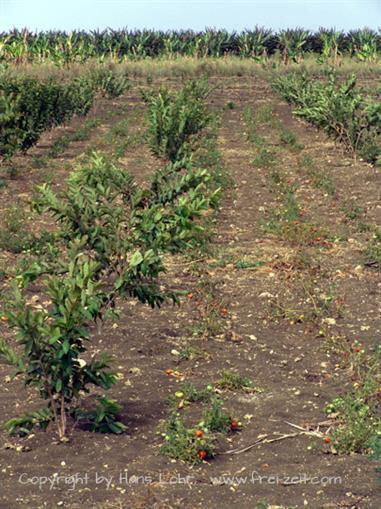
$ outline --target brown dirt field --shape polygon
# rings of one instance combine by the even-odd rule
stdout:
[[[297,432],[288,422],[311,431],[327,419],[323,411],[326,404],[353,386],[350,371],[340,366],[340,358],[327,349],[326,337],[341,336],[369,347],[380,341],[381,278],[379,272],[363,266],[363,251],[371,234],[358,223],[381,224],[381,174],[365,163],[351,159],[321,133],[292,116],[291,108],[275,96],[267,82],[254,78],[237,77],[212,80],[217,86],[211,97],[211,107],[222,115],[218,143],[225,167],[234,180],[234,186],[228,190],[213,223],[213,238],[204,259],[192,263],[184,255],[170,258],[165,281],[194,295],[199,291],[200,276],[212,287],[212,298],[227,307],[227,316],[218,317],[217,334],[200,334],[205,328],[192,300],[185,299],[180,307],[167,306],[154,311],[133,301],[121,302],[122,318],[114,324],[106,324],[100,334],[94,331],[90,351],[106,350],[115,355],[120,381],[109,393],[123,406],[122,420],[129,430],[120,436],[95,434],[74,428],[68,444],[57,444],[53,431],[37,432],[29,439],[13,438],[0,431],[0,508],[141,509],[187,508],[227,509],[233,505],[242,509],[252,509],[263,500],[274,506],[317,509],[380,509],[381,491],[374,469],[375,465],[365,454],[335,455],[322,438],[303,434],[268,443],[260,443],[239,454],[225,454],[251,446],[262,434],[272,438]],[[235,369],[252,380],[263,392],[223,391],[226,409],[243,421],[243,430],[220,443],[215,459],[193,467],[171,460],[158,453],[162,440],[160,429],[168,413],[166,398],[175,392],[182,378],[198,386],[218,380],[221,369]],[[145,125],[142,121],[144,108],[135,85],[124,97],[112,102],[103,101],[91,114],[102,121],[87,141],[72,143],[60,159],[50,160],[47,168],[30,169],[31,157],[44,153],[58,134],[75,128],[75,124],[50,132],[28,156],[17,160],[21,170],[0,193],[2,212],[18,197],[24,204],[30,199],[34,184],[49,180],[58,187],[91,142],[107,153],[113,148],[102,144],[102,137],[116,120],[131,119],[129,134],[138,136],[119,163],[142,182],[158,163],[143,143]],[[264,122],[258,130],[276,155],[276,168],[286,181],[294,185],[296,197],[308,222],[327,230],[327,239],[304,244],[295,239],[281,238],[261,227],[281,205],[279,192],[266,166],[256,165],[254,149],[245,134],[244,109],[249,105],[255,110],[268,103],[273,109],[273,119],[294,133],[304,148],[296,150],[279,142],[277,126]],[[24,389],[21,380],[7,381],[12,369],[0,364],[2,421],[41,405],[33,391]],[[308,312],[315,302],[309,288],[319,293],[332,292],[339,304],[310,319]],[[315,185],[307,164],[328,176],[335,190],[331,194]],[[185,361],[170,352],[191,347],[204,353]],[[345,209],[353,202],[360,209],[359,216],[349,221]],[[56,473],[63,476],[54,488],[40,482]],[[321,482],[296,481],[289,483],[286,477],[300,476],[320,478]],[[78,474],[82,480],[73,488],[63,477]],[[10,253],[0,251],[0,258],[6,266],[16,257]],[[35,217],[29,228],[35,230],[49,222]],[[263,262],[253,267],[236,264],[240,261]],[[288,310],[297,310],[304,318],[296,320]],[[0,334],[11,337],[5,325],[1,324]],[[179,376],[168,376],[166,369],[179,370]],[[327,477],[338,477],[340,481],[323,483]],[[227,101],[234,101],[234,109],[226,107]],[[226,476],[235,476],[235,482],[229,483]],[[325,337],[318,335],[324,323]],[[5,290],[9,281],[6,277],[2,283]],[[127,111],[117,112],[122,104]],[[141,476],[136,483],[130,477]]]

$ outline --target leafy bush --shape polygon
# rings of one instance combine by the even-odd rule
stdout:
[[[58,428],[60,440],[66,438],[67,414],[80,392],[87,391],[90,384],[108,389],[116,382],[116,376],[107,369],[109,360],[105,354],[99,358],[93,357],[86,363],[80,356],[86,351],[85,343],[89,338],[89,332],[86,325],[89,321],[93,321],[102,316],[102,306],[106,298],[101,284],[94,281],[94,275],[97,269],[97,264],[83,256],[79,256],[69,263],[67,274],[51,276],[44,281],[45,293],[51,304],[33,308],[19,290],[15,290],[14,299],[9,303],[6,315],[10,326],[17,329],[17,339],[23,350],[21,357],[22,365],[18,359],[18,355],[14,354],[14,363],[24,376],[26,385],[36,386],[42,399],[48,401],[48,407]],[[15,429],[17,422],[9,421],[8,428]],[[7,361],[12,360],[8,352]],[[21,420],[23,428],[26,420]]]
[[[207,112],[204,100],[207,96],[208,90],[206,82],[191,80],[178,92],[171,92],[167,89],[162,89],[158,92],[144,92],[143,97],[149,108],[149,118],[150,124],[148,138],[151,149],[157,156],[166,157],[173,163],[189,153],[191,138],[208,125],[211,117]]]
[[[63,237],[70,241],[84,239],[88,249],[94,251],[99,262],[103,264],[109,263],[110,259],[117,249],[123,229],[123,219],[126,215],[126,211],[123,205],[127,203],[134,190],[132,178],[102,156],[94,153],[87,164],[83,165],[70,174],[67,183],[67,189],[59,199],[46,183],[37,188],[39,194],[34,203],[34,207],[38,212],[49,211],[61,225]]]
[[[10,159],[17,150],[26,151],[37,142],[43,132],[70,120],[75,115],[82,116],[86,115],[92,106],[97,92],[106,97],[113,98],[122,94],[129,86],[127,78],[110,70],[102,68],[75,78],[70,83],[62,83],[52,78],[46,81],[41,81],[35,78],[23,77],[11,78],[5,74],[0,79],[0,157]]]
[[[164,269],[160,252],[171,249],[169,246],[179,245],[187,239],[187,231],[194,231],[192,220],[198,209],[204,210],[209,202],[205,198],[202,202],[197,198],[195,205],[190,198],[183,197],[182,203],[173,207],[169,205],[164,209],[162,205],[152,200],[144,201],[142,197],[148,194],[136,188],[130,176],[100,155],[93,154],[88,164],[81,167],[70,175],[66,192],[59,199],[46,184],[39,188],[40,195],[35,201],[34,207],[40,212],[45,210],[50,212],[62,226],[62,234],[70,247],[76,250],[85,250],[99,262],[98,278],[107,274],[117,275],[115,282],[115,292],[123,294],[127,293],[153,306],[162,304],[164,298],[154,280]]]
[[[356,87],[356,78],[354,74],[342,83],[334,72],[330,72],[327,82],[318,81],[308,77],[304,74],[293,74],[278,77],[273,83],[274,89],[280,93],[287,101],[296,105],[294,112],[296,115],[304,118],[334,137],[343,144],[348,151],[359,155],[369,162],[375,162],[381,154],[380,140],[381,132],[381,104],[363,96]]]
[[[62,84],[51,79],[45,82],[32,78],[9,78],[5,76],[0,81],[0,156],[9,160],[17,150],[26,151],[37,142],[42,132],[68,120],[74,115],[85,115],[91,107],[95,96],[95,87],[88,77],[75,78],[70,84]]]
[[[129,82],[127,77],[121,74],[118,74],[109,69],[101,68],[94,72],[94,80],[98,89],[102,96],[109,98],[114,98],[118,97],[124,93],[129,87]]]

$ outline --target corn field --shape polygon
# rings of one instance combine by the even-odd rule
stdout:
[[[299,28],[282,30],[277,33],[267,28],[257,26],[240,32],[234,32],[207,28],[203,31],[197,32],[190,30],[167,31],[147,30],[111,30],[74,31],[70,32],[57,31],[33,32],[25,29],[0,33],[0,62],[21,63],[29,62],[38,63],[53,61],[56,65],[65,65],[75,62],[84,62],[90,59],[96,59],[101,62],[108,58],[118,62],[128,59],[154,58],[158,57],[169,58],[184,56],[199,58],[206,57],[221,57],[229,55],[251,58],[257,61],[264,61],[277,53],[284,63],[301,62],[307,54],[315,54],[320,62],[331,59],[336,62],[340,56],[349,56],[359,61],[374,62],[379,59],[381,51],[381,32],[366,28],[345,32],[321,28],[317,33]]]

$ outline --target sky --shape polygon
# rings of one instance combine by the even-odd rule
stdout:
[[[313,30],[317,29],[321,26],[347,30],[367,26],[374,29],[381,28],[381,0],[0,0],[0,31],[5,31],[10,29],[27,27],[32,30],[60,29],[65,30],[79,29],[130,28],[178,29],[183,28],[201,30],[207,27],[224,28],[230,30],[241,30],[258,25],[275,29],[288,28],[299,26]]]

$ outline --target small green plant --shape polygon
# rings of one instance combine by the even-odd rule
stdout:
[[[258,150],[257,154],[251,163],[255,166],[260,167],[269,167],[273,165],[275,163],[276,157],[272,149],[270,149],[266,147],[263,147]]]
[[[199,389],[189,382],[181,385],[177,391],[168,398],[170,412],[165,424],[164,440],[161,450],[162,453],[170,457],[192,463],[197,463],[202,460],[212,458],[215,454],[215,446],[218,435],[239,431],[242,426],[236,419],[232,419],[223,409],[223,400],[215,394],[213,385],[209,384],[204,389]],[[185,417],[183,413],[188,406],[199,403],[203,405],[202,420],[194,427],[187,427],[185,423]]]
[[[203,415],[203,420],[200,424],[201,427],[204,427],[212,432],[227,433],[231,431],[232,418],[227,414],[223,410],[223,402],[218,396],[214,396],[211,400],[210,405],[204,410]]]
[[[381,435],[381,419],[379,413],[379,404],[381,373],[380,365],[381,353],[381,348],[378,344],[374,351],[369,354],[358,344],[350,347],[349,361],[352,377],[355,381],[353,391],[336,398],[325,408],[326,414],[336,416],[336,425],[331,434],[334,441],[334,447],[341,453],[366,452],[371,450],[375,439]]]
[[[125,119],[113,125],[106,135],[106,141],[110,143],[114,143],[116,139],[120,138],[124,138],[128,136],[129,127],[130,123],[129,119]]]
[[[199,275],[199,280],[196,291],[191,300],[194,302],[198,317],[197,321],[193,328],[193,334],[197,335],[201,334],[205,337],[212,337],[222,333],[224,330],[224,320],[228,316],[228,311],[225,304],[218,296],[217,290],[214,284],[207,275],[201,271]]]
[[[112,433],[119,434],[124,432],[127,428],[122,422],[118,421],[118,416],[122,409],[122,407],[114,400],[106,396],[97,397],[98,404],[94,410],[83,410],[79,408],[74,409],[73,414],[76,421],[81,423],[90,428],[90,431],[104,433]]]
[[[33,235],[25,230],[26,218],[26,213],[21,204],[19,204],[6,210],[3,216],[2,221],[3,225],[0,229],[0,249],[16,253],[20,253],[30,248],[33,243]]]
[[[109,98],[115,98],[120,96],[130,88],[128,77],[120,73],[113,72],[111,69],[102,68],[95,70],[93,76],[93,80],[102,96]]]
[[[356,220],[360,218],[362,214],[362,209],[352,200],[348,200],[343,203],[342,208],[343,211],[345,215],[348,220],[352,221]]]
[[[335,193],[335,187],[332,178],[322,172],[317,171],[312,175],[313,180],[314,184],[318,188],[324,189],[322,190],[329,195],[333,196]]]
[[[62,135],[62,136],[56,139],[49,150],[48,155],[49,156],[53,158],[56,158],[63,154],[65,151],[69,146],[71,141],[71,137],[68,135]]]
[[[253,382],[249,378],[243,377],[235,371],[229,370],[223,370],[221,373],[221,377],[217,384],[222,390],[248,390],[246,389],[253,390],[254,386]]]
[[[280,131],[279,138],[281,143],[295,150],[301,150],[305,147],[303,145],[297,142],[297,138],[295,134],[290,130],[285,128],[281,128]]]
[[[235,268],[240,269],[246,270],[249,269],[256,269],[265,265],[267,263],[265,262],[260,260],[254,261],[247,259],[243,259],[239,258],[234,264]]]
[[[370,444],[372,452],[371,457],[374,461],[378,462],[378,465],[375,470],[376,470],[377,474],[381,474],[381,435],[380,433],[378,436],[374,437]],[[379,476],[379,480],[381,484],[381,475]]]
[[[197,347],[187,346],[180,350],[180,359],[185,361],[186,360],[191,360],[204,357],[208,355],[207,352],[204,352],[198,348]]]
[[[273,508],[280,509],[296,509],[295,507],[287,506],[276,506],[270,505],[267,501],[263,500],[264,501],[261,501],[256,505],[252,508],[255,509],[269,509]]]
[[[372,237],[371,241],[365,251],[365,255],[368,261],[368,264],[375,267],[379,269],[381,268],[381,230],[376,230]]]
[[[334,413],[338,415],[339,424],[335,430],[331,432],[335,448],[340,452],[345,453],[360,453],[370,449],[371,440],[378,434],[381,434],[381,419],[375,416],[374,401],[368,401],[364,395],[359,390],[341,397],[336,398],[331,404],[326,407],[326,414]]]
[[[21,436],[21,437],[29,435],[36,426],[45,431],[52,419],[52,415],[49,408],[44,408],[42,409],[27,413],[19,417],[12,418],[5,423],[5,429],[9,434]]]
[[[164,439],[164,443],[161,447],[161,453],[171,458],[178,459],[192,464],[196,464],[202,461],[213,457],[215,449],[215,438],[207,432],[192,428],[187,428],[180,413],[173,411],[170,414],[166,422],[165,432],[163,433]]]
[[[191,383],[185,383],[180,385],[178,389],[174,394],[169,396],[168,403],[171,407],[175,408],[182,407],[191,403],[197,402],[204,403],[209,401],[213,393],[213,387],[209,385],[202,389],[199,389]]]
[[[275,119],[275,115],[274,106],[271,104],[262,104],[256,109],[254,113],[254,117],[256,121],[262,124],[271,124],[273,123]]]
[[[236,108],[236,106],[234,102],[232,101],[227,101],[226,106],[227,109],[232,110]]]
[[[254,144],[258,148],[256,149],[261,149],[265,143],[265,139],[258,133],[258,128],[257,115],[256,117],[252,108],[248,106],[244,108],[243,114],[243,118],[245,122],[246,126],[247,132],[246,131],[247,140]]]

